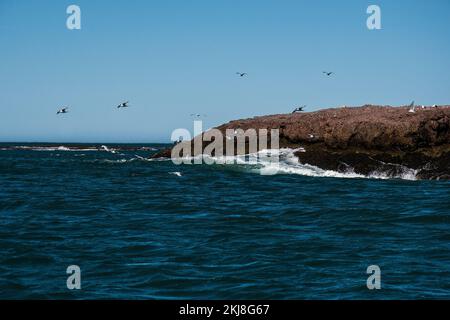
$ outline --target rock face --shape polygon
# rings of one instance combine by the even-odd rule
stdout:
[[[362,174],[380,173],[389,176],[397,176],[408,170],[414,170],[417,178],[422,179],[450,179],[450,106],[445,106],[417,108],[413,114],[405,107],[397,107],[365,105],[361,107],[326,109],[315,112],[273,115],[257,117],[241,120],[232,121],[216,128],[223,132],[227,129],[280,129],[280,147],[298,148],[303,147],[306,152],[296,152],[300,162],[316,166],[323,169],[339,171],[352,171]]]

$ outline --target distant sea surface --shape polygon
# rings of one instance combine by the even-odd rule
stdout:
[[[288,157],[282,163],[283,170],[274,175],[260,175],[262,164],[208,165],[174,165],[170,160],[148,161],[148,156],[167,145],[130,145],[4,144],[0,145],[0,299],[308,299],[450,299],[450,183],[443,181],[416,181],[410,176],[403,179],[387,179],[338,174],[299,164]],[[68,291],[66,268],[77,264],[81,269],[81,290]],[[371,264],[381,268],[381,290],[367,290],[367,270]]]

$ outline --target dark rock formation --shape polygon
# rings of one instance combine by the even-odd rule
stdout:
[[[297,152],[300,163],[306,163],[325,169],[343,172],[351,170],[364,175],[376,172],[391,176],[398,176],[408,168],[416,171],[417,178],[424,179],[450,179],[450,106],[417,108],[413,114],[405,107],[394,107],[365,105],[361,107],[327,109],[308,113],[283,114],[257,117],[241,120],[232,121],[217,128],[223,132],[227,129],[280,129],[280,147],[287,147],[294,148],[303,147],[306,152]]]

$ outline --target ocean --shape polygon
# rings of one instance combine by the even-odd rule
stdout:
[[[240,161],[233,165],[175,165],[169,160],[148,160],[149,155],[168,145],[125,145],[11,144],[2,143],[0,150],[0,299],[425,299],[450,299],[450,181],[417,181],[413,174],[388,180],[380,176],[364,177],[350,173],[340,174],[297,163],[286,149],[278,174],[262,175],[264,163]],[[81,271],[81,290],[67,289],[67,266],[78,265]],[[379,266],[381,289],[369,291],[367,267]]]

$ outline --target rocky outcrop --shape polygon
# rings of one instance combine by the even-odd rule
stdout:
[[[298,148],[303,147],[305,152],[295,153],[301,163],[305,163],[325,169],[339,171],[353,171],[357,173],[366,174],[376,172],[391,176],[397,176],[403,171],[409,169],[415,170],[417,178],[424,179],[450,179],[450,106],[445,106],[417,108],[413,114],[405,107],[395,107],[366,105],[361,107],[327,109],[314,112],[272,115],[233,121],[216,128],[223,132],[227,129],[279,129],[280,135],[280,147]]]

